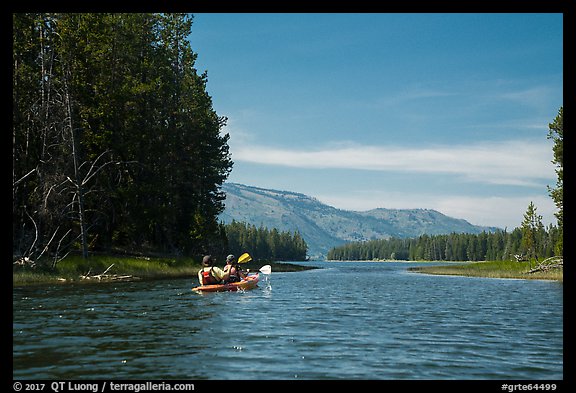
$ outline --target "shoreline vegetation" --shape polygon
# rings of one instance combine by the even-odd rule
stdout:
[[[58,263],[55,269],[48,269],[13,266],[13,286],[67,283],[88,283],[186,278],[190,278],[194,285],[197,280],[197,273],[202,265],[190,258],[147,257],[143,256],[92,256],[87,259],[77,256],[71,256]],[[553,265],[555,261],[527,262],[505,261],[451,262],[447,264],[442,261],[425,261],[429,266],[409,267],[408,271],[427,274],[493,278],[555,280],[563,284],[563,267]],[[249,262],[241,265],[244,268],[256,273],[265,264],[271,265],[273,272],[293,272],[319,268],[312,266],[306,266],[283,262],[274,262],[262,260]],[[377,262],[415,262],[413,261],[382,261]]]
[[[546,261],[537,262],[535,261],[523,261],[519,262],[513,261],[481,261],[477,262],[449,263],[451,265],[437,265],[414,267],[407,269],[410,271],[421,273],[439,275],[454,275],[472,277],[499,278],[510,279],[525,279],[554,280],[563,283],[563,269],[562,265],[553,267],[554,262],[550,263]]]
[[[185,278],[190,278],[193,285],[197,284],[197,274],[202,265],[191,258],[148,257],[144,256],[101,256],[97,255],[84,259],[80,256],[70,256],[59,262],[54,269],[13,265],[13,287],[29,285],[76,283],[88,283],[166,279]],[[252,272],[256,272],[264,265],[271,265],[273,272],[287,272],[313,269],[317,267],[295,265],[284,262],[258,261],[241,264],[244,270],[248,269]],[[225,265],[224,259],[216,262],[216,266]]]
[[[507,260],[501,261],[479,261],[475,262],[465,261],[432,261],[424,260],[420,261],[404,260],[378,259],[354,262],[376,262],[387,263],[391,262],[400,263],[426,263],[428,266],[409,267],[407,270],[412,272],[436,275],[451,275],[471,277],[497,278],[508,279],[524,279],[551,280],[563,282],[563,266],[562,261],[558,267],[557,262],[558,258],[554,257],[539,262],[533,261],[522,261],[520,262]],[[336,263],[347,261],[333,260],[328,261]]]

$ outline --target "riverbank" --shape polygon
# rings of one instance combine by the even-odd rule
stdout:
[[[79,256],[72,256],[58,262],[55,269],[46,269],[14,266],[13,271],[13,286],[64,283],[86,283],[120,281],[152,280],[157,279],[186,278],[197,280],[197,273],[201,266],[200,263],[191,258],[172,258],[120,256],[94,256],[84,259]],[[265,265],[271,265],[273,272],[286,272],[306,270],[315,268],[286,263],[262,261],[252,261],[241,265],[243,268],[255,272]]]
[[[474,277],[521,279],[529,279],[552,280],[563,282],[563,269],[557,268],[529,273],[530,269],[539,265],[533,261],[530,263],[527,261],[520,262],[512,261],[483,261],[481,262],[469,262],[458,264],[412,267],[407,270],[428,274],[445,275],[456,275]]]
[[[191,258],[168,258],[136,256],[92,256],[85,260],[78,256],[71,256],[59,262],[54,270],[24,267],[13,267],[13,286],[62,283],[84,283],[184,278],[196,279],[200,264]],[[554,269],[529,273],[530,268],[538,265],[534,262],[497,261],[453,263],[442,265],[437,265],[431,260],[428,266],[411,267],[407,270],[421,273],[441,275],[455,275],[475,277],[552,280],[563,282],[563,269]],[[318,267],[300,265],[283,262],[259,261],[252,261],[241,266],[255,273],[264,265],[271,265],[272,272],[292,272],[313,269]]]

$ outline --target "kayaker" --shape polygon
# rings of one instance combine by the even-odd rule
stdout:
[[[222,271],[229,276],[224,279],[225,284],[226,283],[239,282],[247,276],[242,270],[239,265],[234,255],[231,254],[226,257],[226,265]]]
[[[228,278],[228,274],[218,267],[213,265],[214,260],[211,255],[204,255],[202,263],[203,267],[198,272],[198,277],[200,285],[206,285],[221,284],[224,280]]]

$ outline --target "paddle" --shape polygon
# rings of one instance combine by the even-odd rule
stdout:
[[[259,269],[259,273],[260,272],[267,275],[270,274],[271,274],[271,265],[265,265]]]
[[[260,272],[264,274],[271,274],[271,267],[270,265],[266,265],[259,269]]]
[[[238,263],[246,263],[252,260],[252,257],[248,254],[250,253],[243,253],[238,259]],[[269,265],[265,265],[259,269],[260,272],[264,274],[271,274],[271,266]]]
[[[252,257],[247,253],[243,253],[238,259],[238,263],[246,263],[252,260]]]

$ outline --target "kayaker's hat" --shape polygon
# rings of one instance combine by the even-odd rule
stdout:
[[[208,255],[204,256],[202,261],[203,265],[210,266],[212,262],[212,257],[211,255]]]
[[[227,256],[226,260],[227,264],[229,262],[233,262],[231,261],[235,260],[235,256],[231,254]]]

